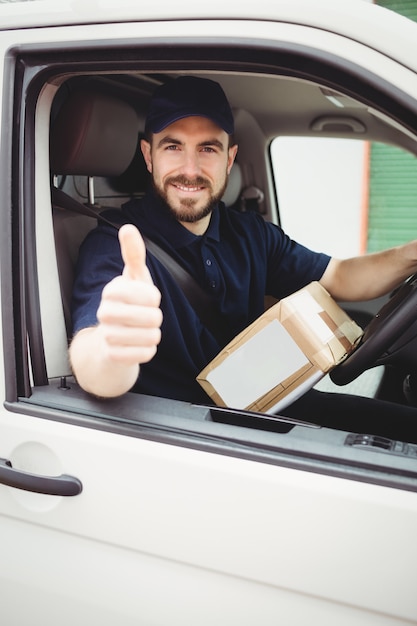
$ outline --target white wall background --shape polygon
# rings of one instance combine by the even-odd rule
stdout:
[[[361,141],[344,139],[280,137],[273,142],[271,152],[282,226],[289,236],[311,249],[324,252],[340,258],[346,258],[360,253],[360,234],[363,193],[365,157],[365,144]]]

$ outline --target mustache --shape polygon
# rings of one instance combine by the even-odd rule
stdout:
[[[165,182],[166,185],[170,184],[194,187],[201,186],[207,187],[207,188],[211,189],[211,185],[210,181],[201,176],[197,176],[197,177],[193,179],[180,175],[177,176],[169,177]]]

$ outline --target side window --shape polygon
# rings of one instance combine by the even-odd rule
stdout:
[[[415,156],[399,148],[378,143],[346,139],[279,137],[272,142],[271,153],[281,224],[291,237],[313,249],[326,252],[334,256],[345,257],[379,250],[408,241],[417,235],[417,160]]]

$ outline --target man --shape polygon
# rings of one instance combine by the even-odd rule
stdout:
[[[382,296],[417,270],[417,241],[376,254],[344,260],[313,252],[294,242],[277,226],[266,223],[260,215],[227,210],[221,201],[237,151],[233,138],[233,116],[224,92],[218,83],[185,75],[158,88],[151,102],[141,149],[152,180],[152,188],[143,201],[130,201],[113,217],[124,224],[119,231],[119,241],[116,228],[101,224],[88,236],[81,249],[73,302],[74,337],[70,349],[70,357],[74,373],[80,385],[87,391],[101,397],[115,397],[129,390],[207,404],[209,399],[195,380],[196,376],[224,345],[262,313],[265,294],[281,298],[315,280],[319,281],[336,300],[354,301]],[[283,412],[288,415],[351,430],[370,430],[389,436],[404,432],[404,437],[417,438],[417,413],[414,409],[336,394],[310,393]],[[160,261],[147,252],[138,230],[162,247],[185,268],[211,296],[222,318],[222,340],[217,339],[202,322],[180,288]],[[375,424],[363,421],[375,413]],[[404,431],[398,425],[403,419]]]

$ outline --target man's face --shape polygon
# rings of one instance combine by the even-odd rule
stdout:
[[[229,135],[210,120],[203,117],[192,116],[180,120],[170,125],[159,133],[153,135],[151,143],[143,140],[141,146],[147,167],[152,176],[155,189],[165,201],[177,219],[194,232],[198,229],[197,225],[207,227],[212,208],[224,194],[228,177],[237,152],[237,145],[229,147]]]

